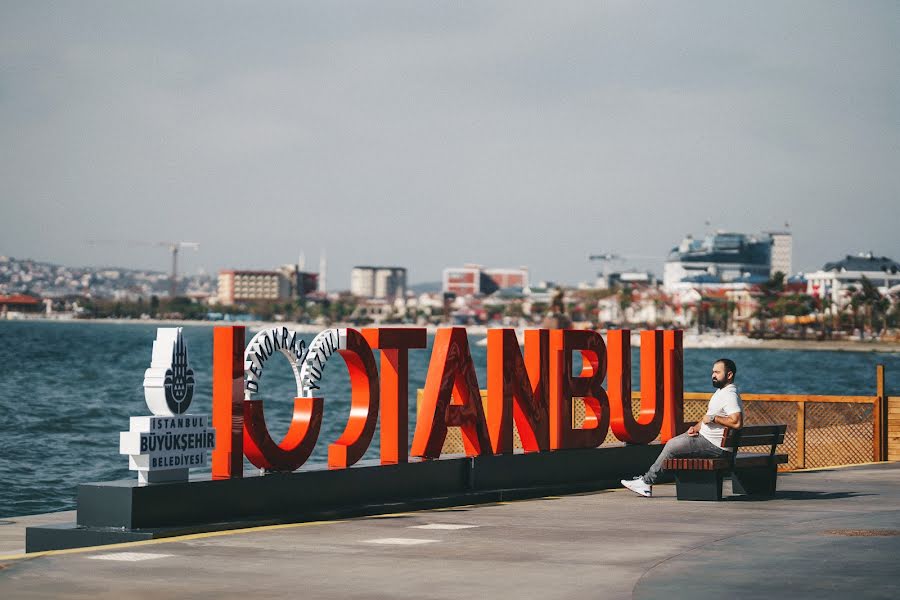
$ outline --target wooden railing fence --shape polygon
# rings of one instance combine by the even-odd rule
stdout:
[[[876,365],[876,395],[827,395],[754,393],[740,392],[745,405],[747,423],[786,423],[788,428],[783,449],[789,454],[790,462],[782,467],[787,470],[873,462],[889,460],[900,460],[900,398],[889,398],[886,393],[884,365]],[[684,392],[684,422],[691,423],[699,421],[705,413],[711,392]],[[462,442],[458,428],[450,428],[443,452],[451,454],[462,452]],[[581,422],[584,417],[584,405],[576,399],[573,408],[573,422]],[[636,415],[639,410],[640,392],[636,390],[633,394],[633,409]],[[619,443],[610,431],[604,443]],[[514,430],[515,446],[521,449],[518,432]],[[482,401],[487,392],[482,390]]]

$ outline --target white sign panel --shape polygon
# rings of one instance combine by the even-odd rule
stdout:
[[[193,396],[194,380],[193,371],[189,366],[187,348],[183,339],[181,328],[159,328],[153,346],[150,368],[145,371],[144,386],[145,400],[153,415],[130,417],[130,431],[120,433],[120,454],[129,455],[129,469],[137,471],[140,484],[187,480],[190,467],[206,467],[208,453],[215,448],[215,433],[206,415],[186,414]]]

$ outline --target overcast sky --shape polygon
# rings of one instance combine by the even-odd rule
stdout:
[[[185,271],[274,267],[306,254],[308,267],[317,268],[320,251],[327,251],[329,289],[348,289],[350,268],[358,263],[407,266],[411,283],[439,280],[443,267],[475,262],[490,266],[529,266],[534,280],[589,281],[599,268],[587,255],[608,252],[637,257],[613,266],[649,266],[661,277],[663,256],[687,233],[701,235],[709,228],[752,232],[785,228],[794,232],[794,270],[813,270],[848,253],[869,250],[900,260],[900,13],[899,2],[430,2],[28,2],[0,1],[0,254],[67,264],[169,269],[166,248],[127,243],[90,246],[86,240],[199,241],[201,250],[182,252]]]

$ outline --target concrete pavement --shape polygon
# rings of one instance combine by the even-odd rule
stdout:
[[[896,561],[900,554],[900,462],[779,475],[778,497],[760,502],[734,496],[720,503],[677,502],[674,486],[656,486],[653,499],[643,499],[623,490],[316,523],[285,525],[237,532],[204,534],[108,547],[52,552],[28,558],[0,558],[0,598],[147,598],[180,596],[196,598],[267,597],[340,598],[718,598],[723,595],[741,598],[900,598]]]

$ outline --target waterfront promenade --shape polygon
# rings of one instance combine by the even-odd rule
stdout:
[[[295,594],[305,598],[457,598],[461,597],[572,598],[749,598],[772,597],[811,598],[900,598],[900,579],[896,574],[896,559],[900,552],[900,462],[781,474],[776,499],[753,501],[734,496],[721,503],[677,502],[673,485],[656,486],[654,499],[642,499],[621,488],[578,495],[209,534],[99,548],[9,557],[24,545],[23,521],[39,517],[16,519],[0,528],[0,596],[2,598],[288,597]]]

